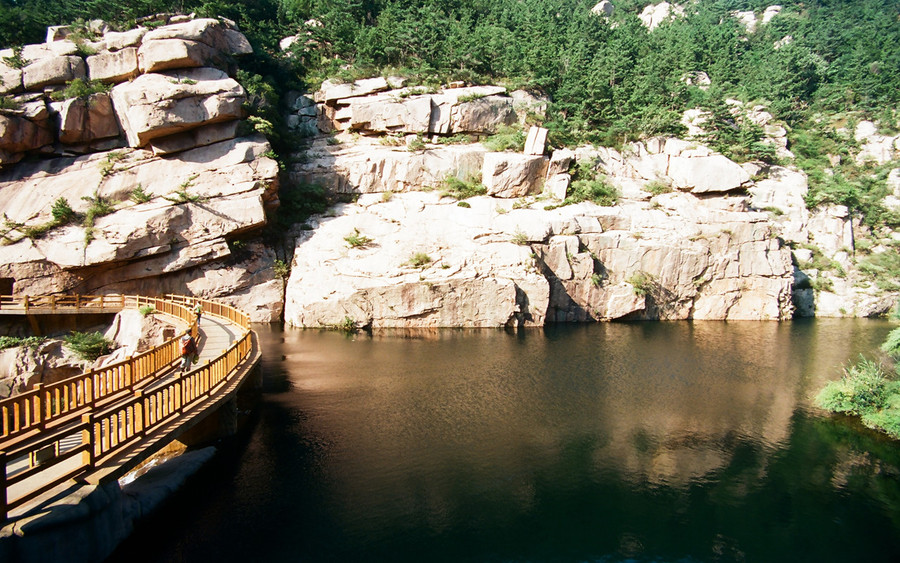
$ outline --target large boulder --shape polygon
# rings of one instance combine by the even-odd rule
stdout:
[[[672,178],[674,184],[678,189],[690,191],[694,193],[727,192],[744,187],[751,179],[749,174],[740,166],[723,155],[714,154],[708,156],[692,158],[688,157],[672,157],[669,161],[668,175]]]
[[[900,136],[890,136],[879,134],[877,126],[874,122],[863,120],[857,126],[854,133],[855,139],[860,145],[860,149],[855,158],[857,164],[873,163],[877,165],[881,165],[896,159],[900,153]]]
[[[482,170],[482,182],[487,189],[488,195],[504,198],[514,198],[540,192],[542,190],[548,164],[547,157],[536,155],[528,155],[513,153],[487,153],[484,158],[484,164]]]
[[[62,345],[62,341],[54,339],[43,342],[35,347],[22,346],[10,348],[0,351],[0,398],[6,398],[22,392],[39,383],[47,384],[56,382],[82,373],[87,364]]]
[[[220,70],[209,68],[198,68],[189,70],[144,74],[132,81],[115,86],[112,91],[112,98],[117,115],[130,145],[134,147],[145,147],[151,140],[208,124],[237,119],[243,116],[241,106],[245,98],[244,90],[236,81]]]
[[[103,52],[87,57],[86,61],[89,78],[93,80],[99,80],[110,83],[119,83],[133,78],[140,72],[138,60],[138,50],[132,46],[113,52]]]
[[[15,93],[21,91],[23,87],[23,73],[21,69],[11,67],[5,64],[0,57],[0,94],[6,94]]]
[[[20,115],[8,115],[0,114],[0,151],[8,153],[19,153],[39,148],[45,145],[52,143],[54,139],[51,131]]]
[[[212,59],[218,54],[215,50],[204,43],[177,38],[154,40],[150,41],[145,38],[137,53],[139,67],[143,73],[157,72],[167,70],[211,66]]]
[[[325,81],[315,95],[315,101],[330,104],[336,103],[340,100],[364,96],[388,90],[389,86],[387,80],[381,76],[375,78],[358,80],[352,83],[340,83],[329,80]]]
[[[26,90],[35,90],[52,85],[60,85],[78,78],[86,78],[86,72],[85,61],[80,57],[71,55],[69,56],[56,56],[39,59],[24,67],[22,78],[23,85]]]
[[[613,4],[608,0],[603,0],[595,5],[591,10],[592,13],[599,16],[604,16],[608,17],[613,15],[615,8]]]
[[[214,18],[197,18],[160,27],[146,33],[143,37],[143,43],[173,39],[202,43],[214,50],[225,55],[242,55],[252,53],[252,48],[244,35]]]
[[[404,99],[399,99],[388,96],[371,96],[360,98],[355,102],[350,104],[350,114],[349,127],[353,129],[380,132],[424,133],[428,131],[432,112],[431,96],[414,96]]]
[[[59,116],[59,141],[68,144],[86,143],[99,139],[118,136],[120,132],[109,95],[103,93],[92,95],[88,98],[73,98],[53,105]]]
[[[678,17],[684,16],[684,7],[681,5],[671,4],[666,1],[655,4],[650,4],[646,6],[638,16],[644,25],[650,30],[654,29],[665,22]]]
[[[450,112],[450,133],[495,133],[501,125],[510,125],[516,122],[516,115],[511,97],[492,95],[469,101],[457,103]]]
[[[809,213],[804,199],[808,192],[808,180],[804,172],[780,166],[773,166],[768,169],[766,177],[756,182],[748,191],[751,197],[750,202],[753,208],[769,211],[776,215],[773,219],[780,227],[781,236],[788,240],[803,243],[807,242]]]
[[[401,192],[429,188],[440,188],[449,175],[465,180],[480,174],[487,149],[479,144],[432,147],[427,150],[415,152],[400,148],[360,142],[356,145],[342,146],[321,145],[307,151],[308,162],[295,165],[290,176],[295,182],[317,184],[337,193]]]

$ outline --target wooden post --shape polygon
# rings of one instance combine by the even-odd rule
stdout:
[[[87,445],[87,449],[82,452],[82,465],[93,469],[94,459],[94,447],[92,439],[92,417],[89,413],[82,416],[82,423],[86,425],[86,428],[82,430],[82,446]]]
[[[143,399],[143,391],[139,390],[134,391],[134,397],[138,400],[135,404],[133,418],[134,433],[137,435],[143,435],[144,424]]]
[[[0,451],[0,492],[0,517],[0,522],[5,521],[8,515],[8,505],[6,475],[7,471],[6,466],[6,451]]]
[[[43,429],[44,426],[42,422],[44,418],[44,402],[41,397],[42,383],[36,383],[34,387],[35,394],[33,398],[33,403],[31,413],[33,416],[32,422],[34,423]]]

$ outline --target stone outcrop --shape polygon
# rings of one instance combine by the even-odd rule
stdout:
[[[269,148],[261,138],[226,141],[186,151],[177,159],[163,159],[145,151],[123,150],[65,160],[40,161],[0,177],[0,188],[6,196],[0,203],[0,210],[15,223],[40,224],[51,220],[50,204],[64,196],[76,211],[86,211],[93,197],[104,198],[114,206],[114,213],[96,218],[88,238],[82,225],[71,225],[55,229],[34,240],[12,232],[7,233],[7,244],[0,247],[5,277],[15,278],[17,290],[28,293],[43,293],[78,290],[84,293],[101,289],[110,291],[132,280],[152,278],[196,267],[230,256],[226,239],[266,224],[266,207],[276,201],[277,164],[262,154]],[[138,185],[150,200],[138,204],[128,199]]]
[[[119,136],[120,132],[109,94],[93,94],[86,99],[82,98],[72,98],[63,102],[54,103],[50,105],[59,116],[59,142],[67,144],[73,144],[89,143],[96,140]]]
[[[481,144],[465,145],[448,145],[433,147],[421,152],[412,152],[404,148],[383,145],[377,142],[361,139],[356,143],[345,145],[332,145],[320,141],[307,151],[308,162],[297,165],[291,172],[291,177],[295,182],[317,184],[337,193],[353,193],[398,192],[441,187],[445,178],[452,175],[462,179],[476,176],[481,173],[486,150]]]
[[[334,130],[342,131],[347,129],[371,135],[375,134],[396,133],[432,135],[450,135],[462,133],[492,134],[501,126],[513,124],[518,118],[512,97],[506,95],[506,89],[498,86],[449,87],[439,91],[430,92],[422,88],[392,88],[391,82],[384,78],[379,77],[346,84],[334,84],[326,82],[314,96],[314,100],[320,103],[318,110],[320,128],[325,131]],[[297,109],[302,110],[307,105],[302,105]]]
[[[510,153],[487,153],[485,157],[482,172],[482,181],[487,189],[487,195],[504,198],[515,198],[529,195],[541,189],[542,185],[534,180],[544,177],[547,169],[548,159],[542,156]]]
[[[61,340],[51,339],[34,348],[23,346],[10,348],[0,351],[0,398],[6,398],[30,388],[34,383],[53,383],[83,372],[88,363],[79,359],[64,346]]]
[[[111,95],[117,116],[124,127],[130,147],[144,147],[153,139],[214,123],[239,119],[242,115],[241,105],[245,99],[243,88],[234,80],[221,71],[213,68],[202,68],[191,70],[145,74],[132,81],[115,86]]]
[[[256,320],[269,321],[281,315],[283,281],[273,274],[274,253],[252,243],[253,252],[235,251],[228,242],[261,230],[278,204],[278,168],[263,137],[238,137],[245,91],[228,73],[234,71],[234,56],[252,52],[244,36],[226,20],[159,15],[154,30],[143,27],[115,33],[96,22],[98,38],[84,45],[96,53],[83,60],[66,27],[51,30],[46,44],[26,46],[21,51],[24,69],[0,69],[18,107],[0,112],[0,164],[16,163],[31,153],[41,157],[0,171],[0,210],[7,217],[0,248],[2,276],[14,280],[14,292],[30,294],[66,292],[191,293],[238,303]],[[61,100],[50,95],[77,77],[109,83],[112,91]],[[79,217],[71,224],[54,226],[50,207],[63,197]],[[102,201],[112,210],[101,216],[90,208]]]
[[[480,179],[498,214],[511,207],[531,207],[527,218],[499,236],[529,241],[551,290],[544,321],[628,318],[781,319],[793,315],[866,316],[886,312],[894,293],[881,291],[856,270],[850,251],[855,245],[855,226],[847,209],[832,205],[812,212],[806,208],[807,176],[793,167],[734,162],[703,144],[705,114],[701,110],[690,116],[696,139],[650,138],[618,149],[588,146],[557,151],[550,156],[490,152],[479,143],[446,145],[439,136],[418,136],[424,142],[404,148],[401,136],[360,128],[362,136],[340,133],[329,142],[319,137],[291,172],[293,180],[320,185],[333,194],[374,194],[436,188],[447,194],[446,178]],[[548,208],[570,200],[573,169],[583,179],[587,173],[618,191],[619,201],[612,213],[602,209],[603,227],[600,231],[554,231],[540,215],[536,199],[549,200]],[[361,298],[354,281],[339,276],[326,282],[329,286],[354,285],[354,289],[341,288],[358,307],[341,309],[360,323],[378,326],[434,326],[451,321],[453,314],[437,312],[433,303],[423,321],[379,320],[384,309]],[[734,117],[760,126],[781,157],[790,159],[786,130],[763,106],[727,100]],[[323,303],[312,304],[304,292],[303,307],[312,306],[316,315],[295,317],[296,324],[336,324],[343,318]],[[391,90],[345,99],[347,108],[381,104]],[[591,264],[613,264],[613,270],[631,273],[605,279],[602,268],[587,268]],[[539,152],[533,130],[524,152]],[[312,101],[294,102],[312,119]],[[404,132],[424,127],[424,113],[414,118],[417,124]],[[403,300],[426,298],[408,289]],[[373,112],[365,127],[387,116]],[[393,273],[379,274],[380,284],[395,277]],[[291,296],[287,296],[286,315],[291,318]],[[552,238],[577,233],[577,240]],[[520,317],[508,317],[505,323],[521,323]],[[399,117],[391,127],[407,127]],[[403,224],[409,217],[395,217],[393,222]],[[402,105],[410,96],[388,102]],[[862,128],[861,139],[875,133]],[[353,120],[352,110],[339,119]],[[777,240],[791,244],[793,254]],[[471,317],[456,317],[461,324]]]
[[[647,5],[638,16],[644,25],[651,31],[663,23],[676,18],[684,16],[684,8],[682,5],[672,4],[664,0],[662,3]]]
[[[857,126],[854,132],[855,139],[860,145],[860,149],[855,158],[857,163],[861,165],[870,162],[880,165],[900,158],[900,135],[892,136],[879,134],[876,124],[870,121],[861,121]]]
[[[86,61],[89,79],[98,80],[109,83],[118,83],[123,82],[138,75],[140,71],[137,48],[129,47],[116,51],[110,51],[87,57]]]
[[[613,4],[608,0],[602,0],[591,9],[591,12],[596,15],[608,17],[613,15],[615,8]]]
[[[0,56],[19,60],[18,69],[0,62],[0,94],[12,95],[12,102],[20,107],[41,104],[44,115],[50,110],[57,119],[35,116],[32,111],[2,110],[1,117],[8,122],[0,125],[0,165],[18,162],[28,153],[64,155],[105,149],[84,147],[95,140],[124,136],[130,146],[143,147],[156,138],[177,134],[219,122],[239,120],[245,95],[242,88],[226,72],[234,72],[233,56],[253,52],[247,40],[233,25],[216,19],[162,16],[157,22],[163,24],[152,31],[142,26],[125,32],[111,32],[105,24],[97,26],[98,39],[82,43],[83,49],[69,38],[71,30],[63,25],[48,33],[48,42],[40,45],[25,45],[18,54],[11,49],[0,51]],[[98,95],[59,101],[60,91],[76,79],[98,81],[115,86],[109,98]],[[194,148],[182,135],[178,150]],[[83,51],[95,53],[84,57],[78,54]]]
[[[298,239],[286,300],[285,319],[296,326],[339,326],[347,317],[360,326],[383,327],[488,326],[532,326],[546,323],[624,318],[699,319],[782,319],[790,316],[793,274],[789,250],[771,235],[765,215],[708,209],[691,195],[674,193],[658,197],[656,210],[644,202],[609,209],[586,203],[546,211],[535,205],[518,209],[490,197],[470,198],[464,208],[433,193],[396,194],[388,203],[374,196],[362,196],[357,204],[342,205],[336,218],[324,218]],[[370,243],[352,248],[344,239],[354,233],[370,238]]]

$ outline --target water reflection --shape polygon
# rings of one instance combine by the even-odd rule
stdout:
[[[214,498],[193,509],[193,537],[175,537],[167,555],[265,559],[271,561],[612,561],[624,560],[701,561],[893,560],[900,555],[900,459],[896,443],[811,410],[811,396],[849,360],[875,350],[892,326],[885,322],[840,320],[805,323],[643,323],[561,327],[521,332],[452,330],[354,335],[261,327],[267,395],[260,424],[239,461],[222,467]],[[198,543],[198,525],[213,539]],[[232,538],[240,534],[247,546],[238,548]]]

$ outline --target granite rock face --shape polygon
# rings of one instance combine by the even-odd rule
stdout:
[[[259,231],[269,222],[268,214],[278,206],[278,164],[268,156],[270,147],[262,136],[238,136],[246,93],[230,74],[235,71],[233,57],[253,52],[246,39],[231,23],[214,19],[159,15],[156,29],[141,28],[115,33],[97,21],[98,38],[85,44],[93,54],[83,59],[65,27],[51,29],[46,44],[25,46],[20,55],[26,64],[21,70],[0,66],[5,88],[18,107],[0,112],[0,209],[7,219],[0,248],[2,277],[13,280],[14,293],[185,293],[232,300],[251,312],[252,320],[269,321],[281,316],[283,281],[273,274],[274,254],[258,244],[236,253],[228,242]],[[104,82],[110,90],[66,99],[61,90],[77,78]],[[51,209],[63,199],[77,215],[69,224],[56,224]],[[17,165],[26,156],[37,157]]]
[[[239,121],[245,93],[227,72],[234,72],[232,56],[253,52],[246,38],[230,24],[207,18],[196,19],[162,16],[159,21],[163,25],[151,31],[144,27],[122,32],[112,32],[104,25],[97,27],[98,39],[79,45],[69,39],[71,29],[61,25],[48,32],[48,43],[24,46],[18,54],[11,49],[0,50],[0,57],[19,60],[15,68],[0,62],[0,94],[12,95],[11,102],[20,108],[0,111],[0,166],[17,162],[29,154],[62,154],[93,152],[97,150],[84,145],[98,138],[123,137],[131,147],[144,147],[153,139],[225,121]],[[113,88],[111,95],[96,94],[92,96],[66,94],[67,86],[78,80],[101,82]],[[27,109],[38,102],[54,115],[51,121]],[[94,53],[83,57],[78,52]]]
[[[298,239],[290,281],[287,286],[285,320],[296,326],[337,326],[349,318],[359,326],[384,327],[493,326],[537,326],[551,322],[576,322],[617,319],[789,319],[793,278],[790,250],[772,236],[765,214],[725,211],[709,208],[691,194],[670,193],[658,198],[658,208],[638,202],[612,208],[586,203],[549,210],[534,206],[513,208],[512,202],[485,196],[468,199],[468,208],[434,194],[398,194],[386,202],[371,195],[341,207],[336,217],[324,218]],[[345,240],[353,234],[371,239],[365,245],[353,246]]]

